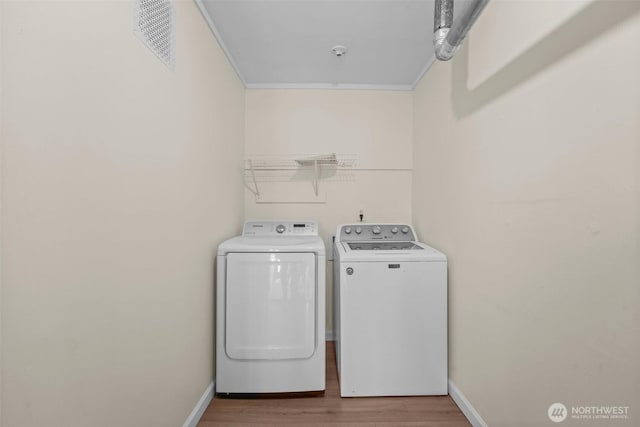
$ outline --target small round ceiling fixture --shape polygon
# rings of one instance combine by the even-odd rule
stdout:
[[[339,45],[335,46],[334,46],[331,51],[337,57],[341,57],[345,55],[347,55],[346,54],[348,50],[345,46]]]

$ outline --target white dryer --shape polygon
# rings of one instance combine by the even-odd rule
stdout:
[[[315,222],[268,221],[250,221],[245,223],[242,235],[223,242],[219,247],[217,258],[216,393],[270,393],[320,391],[325,390],[325,247]]]
[[[447,350],[447,259],[444,254],[418,241],[414,229],[408,224],[364,224],[340,225],[336,231],[334,259],[334,324],[336,339],[336,353],[341,396],[447,395],[448,391]]]

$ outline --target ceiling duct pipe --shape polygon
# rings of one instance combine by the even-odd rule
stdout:
[[[451,59],[462,42],[489,0],[472,0],[470,5],[464,10],[456,26],[453,26],[453,18],[454,0],[435,0],[434,17],[434,45],[435,55],[438,60],[445,61]]]

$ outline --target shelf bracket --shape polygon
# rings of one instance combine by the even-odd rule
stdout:
[[[251,175],[253,182],[254,187],[252,188],[249,186],[247,186],[250,191],[257,197],[261,196],[260,195],[259,189],[257,184],[257,180],[256,180],[254,168],[251,160],[248,160],[248,164]]]
[[[318,191],[319,173],[319,169],[318,160],[314,160],[314,176],[313,187],[315,192],[316,198],[318,195]]]

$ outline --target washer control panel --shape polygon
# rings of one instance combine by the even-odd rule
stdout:
[[[316,222],[312,221],[247,221],[244,225],[243,232],[243,236],[318,236],[318,227]]]
[[[387,241],[416,241],[417,238],[412,227],[407,224],[371,224],[358,223],[354,224],[347,224],[340,226],[337,236],[339,236],[336,240],[340,241],[351,242],[376,241],[380,240]]]

